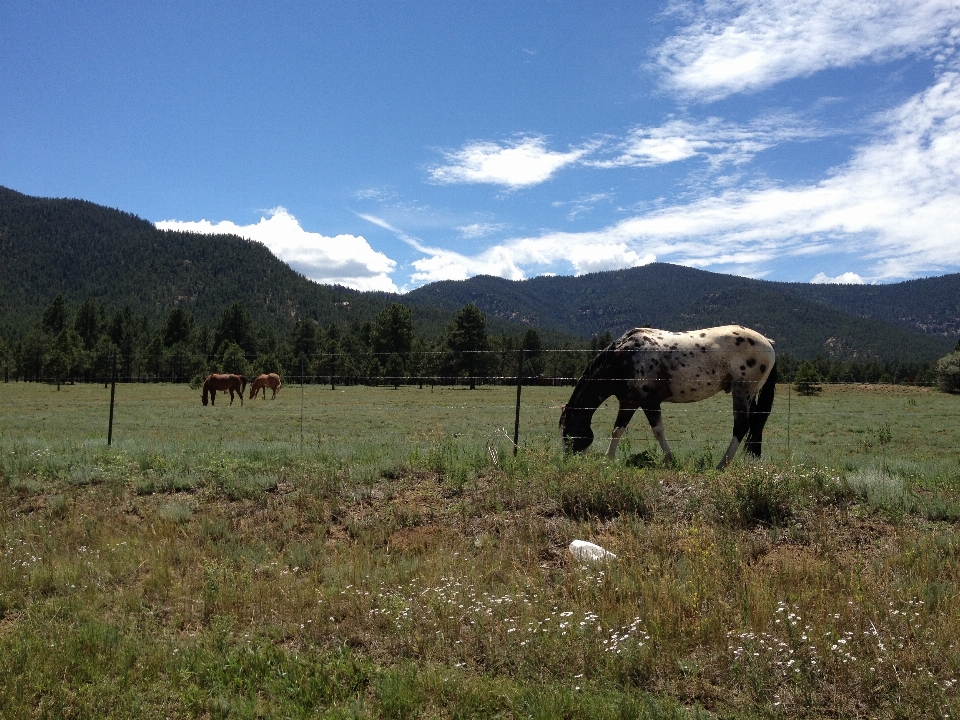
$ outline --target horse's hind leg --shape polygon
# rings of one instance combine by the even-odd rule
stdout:
[[[740,444],[750,427],[750,402],[749,389],[745,386],[735,385],[732,391],[733,399],[733,411],[734,415],[733,436],[726,452],[717,467],[718,470],[722,470],[730,464]]]
[[[656,408],[648,409],[644,409],[645,415],[650,425],[654,436],[657,440],[664,454],[664,459],[665,463],[670,464],[674,461],[672,451],[666,439],[662,419],[662,414],[658,405]]]

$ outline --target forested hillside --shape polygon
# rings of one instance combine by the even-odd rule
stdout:
[[[240,300],[257,321],[275,323],[280,330],[288,331],[299,318],[310,317],[322,324],[333,322],[369,321],[393,300],[388,295],[315,284],[280,261],[259,243],[228,235],[212,236],[159,230],[139,217],[80,200],[34,198],[0,187],[0,251],[4,259],[4,280],[0,285],[0,325],[6,333],[20,334],[32,326],[50,301],[60,293],[68,303],[78,305],[88,297],[111,308],[129,307],[134,313],[161,320],[173,307],[182,307],[202,322],[214,322],[228,305]]]
[[[162,231],[136,216],[83,201],[35,198],[0,187],[0,250],[5,260],[4,282],[0,283],[0,336],[20,340],[41,325],[43,313],[58,295],[67,308],[93,307],[107,325],[120,312],[135,320],[142,343],[149,343],[177,308],[209,336],[227,309],[239,303],[261,333],[269,330],[281,342],[309,319],[317,329],[364,338],[380,314],[397,302],[410,308],[414,334],[427,347],[443,342],[455,313],[471,302],[487,315],[486,328],[493,335],[515,339],[531,328],[549,347],[583,347],[593,338],[619,334],[629,328],[645,324],[677,330],[734,322],[752,326],[774,339],[780,352],[799,358],[880,362],[931,362],[952,350],[960,323],[960,274],[881,286],[832,286],[766,282],[659,263],[632,269],[573,277],[541,277],[519,282],[486,276],[431,284],[404,295],[362,292],[314,283],[274,257],[264,245],[232,236],[214,236]],[[221,352],[211,337],[193,344],[201,355]]]

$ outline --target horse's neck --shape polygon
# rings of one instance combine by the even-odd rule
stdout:
[[[568,406],[579,410],[588,411],[591,415],[613,392],[609,381],[599,380],[581,379],[570,399]]]

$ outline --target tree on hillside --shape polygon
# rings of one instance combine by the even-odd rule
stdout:
[[[257,350],[256,337],[253,319],[243,302],[237,301],[225,310],[214,333],[214,345],[219,352],[224,342],[235,343],[246,353],[255,354]]]
[[[175,307],[168,315],[161,332],[163,345],[168,348],[172,347],[178,343],[188,341],[192,334],[194,329],[194,319],[187,311],[180,307]]]
[[[4,383],[8,383],[10,371],[15,369],[12,362],[13,356],[11,349],[6,342],[2,335],[0,335],[0,365],[3,369]]]
[[[65,327],[54,339],[44,358],[44,373],[46,377],[55,382],[58,390],[65,379],[74,377],[79,368],[81,357],[82,340],[70,327]]]
[[[69,310],[62,294],[58,294],[52,302],[47,307],[44,311],[41,322],[41,328],[52,336],[56,336],[66,328],[69,317]]]
[[[103,331],[105,322],[105,311],[102,305],[98,305],[91,298],[87,298],[79,307],[74,319],[74,330],[81,339],[86,350],[90,351],[95,347],[99,338]]]
[[[412,311],[402,304],[394,303],[377,314],[371,333],[371,342],[372,350],[379,358],[380,364],[387,367],[389,357],[394,354],[398,355],[401,365],[401,369],[405,369],[408,365],[414,337],[413,328]],[[396,362],[391,364],[396,369]],[[392,374],[388,370],[388,376]]]
[[[319,344],[319,329],[316,323],[310,318],[301,318],[296,323],[288,339],[292,355],[298,359],[302,356],[308,359],[313,357],[317,353]]]
[[[486,365],[487,359],[485,353],[488,349],[488,340],[486,330],[486,315],[471,303],[466,305],[457,312],[453,321],[448,328],[447,345],[452,352],[454,366],[457,371],[465,373],[470,378],[470,390],[475,389],[475,377]]]
[[[18,364],[22,370],[24,378],[32,378],[36,383],[40,381],[43,370],[44,360],[51,346],[51,337],[40,326],[36,326],[25,335],[20,344],[19,360]]]
[[[817,395],[822,391],[822,387],[819,383],[822,381],[822,377],[814,364],[810,361],[803,361],[798,365],[794,375],[794,388],[801,396],[813,396]]]
[[[127,378],[132,377],[132,368],[137,330],[133,314],[129,306],[126,306],[115,312],[110,321],[108,329],[108,336],[117,349],[119,356],[118,364],[123,375]]]
[[[234,374],[249,375],[249,367],[247,359],[241,347],[236,343],[225,341],[221,358],[221,366],[222,372]]]
[[[958,341],[957,348],[954,352],[940,359],[935,366],[935,375],[938,388],[945,392],[953,394],[960,393],[960,341]]]
[[[524,352],[524,374],[528,377],[536,377],[543,374],[544,364],[543,349],[543,343],[538,331],[532,328],[525,332],[522,342],[522,348]]]

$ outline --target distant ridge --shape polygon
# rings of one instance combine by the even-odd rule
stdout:
[[[463,281],[437,282],[407,294],[410,303],[432,302],[454,308],[471,301],[490,315],[532,326],[561,330],[584,337],[609,332],[615,336],[629,328],[643,324],[677,330],[731,323],[747,324],[776,340],[778,349],[799,357],[821,356],[842,359],[876,360],[881,359],[926,360],[938,358],[953,348],[960,323],[960,274],[883,286],[825,286],[770,282],[720,274],[656,262],[646,266],[574,277],[540,277],[518,282],[483,275]]]
[[[277,259],[261,244],[233,236],[163,231],[134,215],[81,200],[35,198],[0,187],[0,251],[4,260],[4,275],[0,287],[0,331],[19,335],[35,323],[46,305],[60,292],[73,307],[89,296],[114,308],[129,305],[136,313],[159,319],[180,305],[205,322],[213,322],[228,304],[242,300],[256,320],[287,331],[299,317],[311,317],[322,324],[371,321],[388,304],[399,301],[412,307],[419,334],[438,336],[458,308],[471,301],[488,315],[492,331],[514,334],[532,327],[554,337],[588,338],[645,324],[677,330],[727,323],[750,325],[776,341],[778,350],[795,356],[863,360],[934,360],[953,349],[960,327],[960,274],[878,286],[813,285],[755,280],[660,263],[630,269],[579,276],[540,277],[518,282],[483,275],[468,280],[436,282],[403,295],[367,292],[316,284]]]

